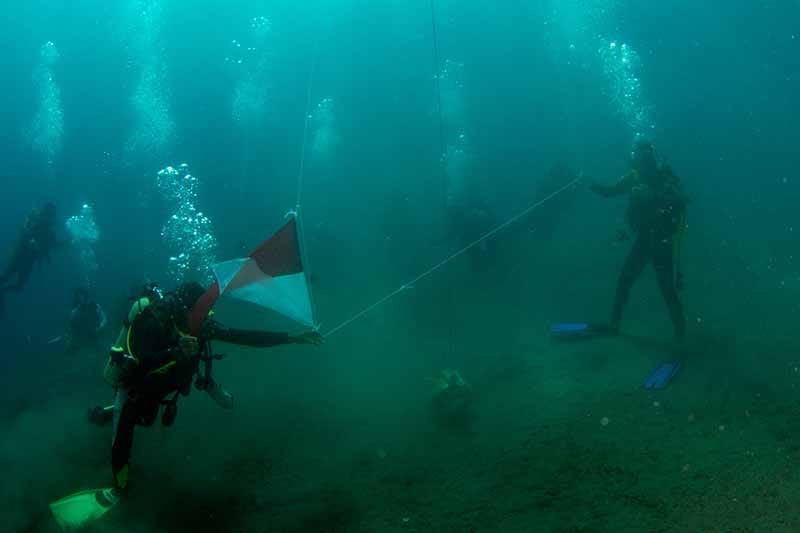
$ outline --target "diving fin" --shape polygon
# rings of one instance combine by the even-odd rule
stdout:
[[[680,370],[682,366],[680,360],[674,360],[660,365],[649,375],[644,384],[644,389],[662,389],[666,387]]]
[[[618,329],[608,325],[579,322],[573,323],[557,323],[550,326],[550,333],[553,338],[565,340],[574,339],[587,339],[604,336],[613,336],[618,334]]]
[[[96,489],[82,491],[68,496],[50,504],[51,511],[56,521],[64,532],[76,531],[98,520],[119,502],[119,497],[112,488]]]

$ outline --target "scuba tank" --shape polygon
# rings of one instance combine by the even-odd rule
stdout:
[[[148,283],[143,288],[139,297],[135,298],[116,340],[109,350],[109,358],[104,369],[103,376],[105,381],[115,388],[119,386],[127,375],[140,363],[134,355],[130,346],[131,327],[137,317],[154,302],[163,299],[164,295],[160,288],[154,283]]]

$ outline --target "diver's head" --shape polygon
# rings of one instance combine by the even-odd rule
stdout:
[[[657,178],[659,174],[658,170],[659,168],[658,160],[654,145],[649,141],[645,139],[639,139],[634,146],[631,155],[631,165],[644,179],[649,181]]]
[[[189,315],[198,300],[206,291],[200,283],[196,282],[185,282],[178,286],[176,290],[166,299],[166,301],[173,319],[178,323],[179,327],[185,327]]]
[[[73,307],[78,307],[89,303],[89,293],[87,289],[82,287],[74,289],[73,298]]]
[[[196,282],[185,282],[176,289],[175,294],[181,302],[184,307],[191,309],[197,301],[206,291],[200,283]]]
[[[132,298],[132,300],[136,300],[140,298],[148,298],[151,303],[164,299],[164,293],[161,289],[157,283],[151,281],[147,281],[143,286],[139,292],[139,296]]]

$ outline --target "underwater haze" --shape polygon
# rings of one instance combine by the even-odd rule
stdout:
[[[175,424],[137,427],[130,466],[130,489],[123,502],[85,529],[94,532],[597,532],[800,531],[800,339],[794,338],[800,316],[800,129],[800,3],[796,0],[372,0],[17,0],[0,9],[0,180],[4,191],[0,222],[0,274],[0,532],[59,532],[48,504],[71,493],[111,485],[111,428],[87,423],[88,408],[113,403],[115,391],[102,377],[110,349],[145,283],[156,283],[168,292],[185,281],[213,282],[212,264],[246,256],[283,225],[291,211],[302,221],[302,252],[322,345],[258,349],[219,343],[214,375],[235,397],[235,408],[223,410],[198,389],[181,399]],[[686,325],[685,339],[674,340],[660,267],[646,268],[631,292],[619,334],[566,342],[550,334],[551,323],[606,323],[629,250],[640,242],[626,196],[607,201],[591,191],[628,175],[644,142],[653,144],[659,169],[673,171],[687,200],[679,237],[668,237]],[[50,201],[56,206],[55,243],[18,286],[12,286],[30,214]],[[69,345],[74,289],[84,287],[104,310],[108,323],[90,343]],[[270,329],[252,307],[220,307],[214,318],[231,326]],[[664,389],[642,388],[651,369],[677,356],[682,364]]]

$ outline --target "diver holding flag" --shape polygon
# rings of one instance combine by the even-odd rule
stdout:
[[[223,408],[233,408],[233,398],[212,376],[212,365],[220,356],[214,353],[211,342],[216,340],[244,346],[264,348],[288,344],[320,345],[324,339],[315,329],[294,335],[288,333],[227,328],[212,317],[212,306],[223,295],[260,304],[302,323],[305,315],[313,323],[309,297],[301,260],[296,223],[293,219],[247,258],[214,265],[217,280],[207,291],[197,282],[182,283],[174,293],[164,294],[156,287],[148,287],[144,295],[135,301],[112,349],[103,376],[116,390],[114,405],[89,410],[89,421],[101,426],[114,423],[111,456],[113,478],[112,487],[79,492],[50,504],[51,510],[58,524],[67,532],[79,529],[100,518],[123,498],[128,490],[128,472],[135,427],[153,425],[161,412],[162,425],[170,427],[176,418],[178,398],[189,394],[194,383],[195,388],[206,391]]]

